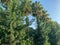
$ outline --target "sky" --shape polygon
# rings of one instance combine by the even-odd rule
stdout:
[[[47,10],[49,14],[49,17],[52,18],[53,21],[57,21],[60,25],[60,0],[33,0],[33,2],[38,1],[41,3],[45,10]]]

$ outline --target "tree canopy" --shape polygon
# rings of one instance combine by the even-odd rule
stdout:
[[[48,17],[49,15],[47,12],[40,3],[40,2],[35,1],[37,2],[32,2],[32,0],[0,0],[0,6],[1,4],[0,9],[0,45],[60,45],[60,34],[59,36],[60,32],[60,24],[56,23],[58,22],[52,21],[52,19]],[[29,14],[30,15],[36,19],[34,19],[30,20],[29,18]],[[34,22],[36,23],[33,25],[37,25],[35,26],[34,27],[36,27],[35,30],[32,25],[32,27],[30,27],[33,23]]]

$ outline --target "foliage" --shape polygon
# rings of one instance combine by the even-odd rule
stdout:
[[[1,0],[1,2],[0,2],[2,7],[0,7],[0,45],[60,45],[60,34],[59,36],[60,32],[60,26],[57,22],[50,20],[52,19],[48,17],[49,14],[47,12],[40,3],[40,2],[35,1],[37,2],[32,2],[32,0],[16,0],[18,1],[14,0],[8,0],[10,1],[6,0]],[[34,29],[31,27],[29,26],[33,24],[33,22],[35,22],[35,20],[33,18],[30,22],[29,15],[29,14],[33,17],[37,18],[36,19],[36,23],[33,25],[38,24],[34,27],[36,27],[36,29]],[[3,9],[4,7],[5,9],[6,10]],[[34,21],[32,21],[33,19]]]

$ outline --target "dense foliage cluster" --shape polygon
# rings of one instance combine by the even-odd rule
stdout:
[[[60,25],[56,22],[52,21],[48,16],[49,15],[45,9],[44,9],[40,3],[41,2],[33,2],[30,0],[1,0],[0,3],[0,45],[60,45],[60,34],[59,36],[60,32]],[[33,27],[35,27],[35,29],[32,27],[29,26],[33,24],[33,22],[35,22],[34,26],[35,24],[37,25]],[[34,19],[30,20],[29,18],[29,14],[30,15],[36,19]]]

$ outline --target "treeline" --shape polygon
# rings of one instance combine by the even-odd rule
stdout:
[[[60,45],[60,34],[59,36],[60,32],[60,24],[58,24],[58,23],[51,20],[52,19],[48,17],[49,15],[45,9],[44,9],[40,3],[40,2],[35,1],[37,2],[33,2],[30,0],[1,0],[0,3],[1,7],[0,5],[0,45]],[[29,26],[33,24],[34,21],[36,23],[33,25],[37,25],[35,26],[36,28],[35,29]],[[29,19],[28,15],[29,16],[30,15],[36,19],[34,20],[35,19],[29,20]]]

